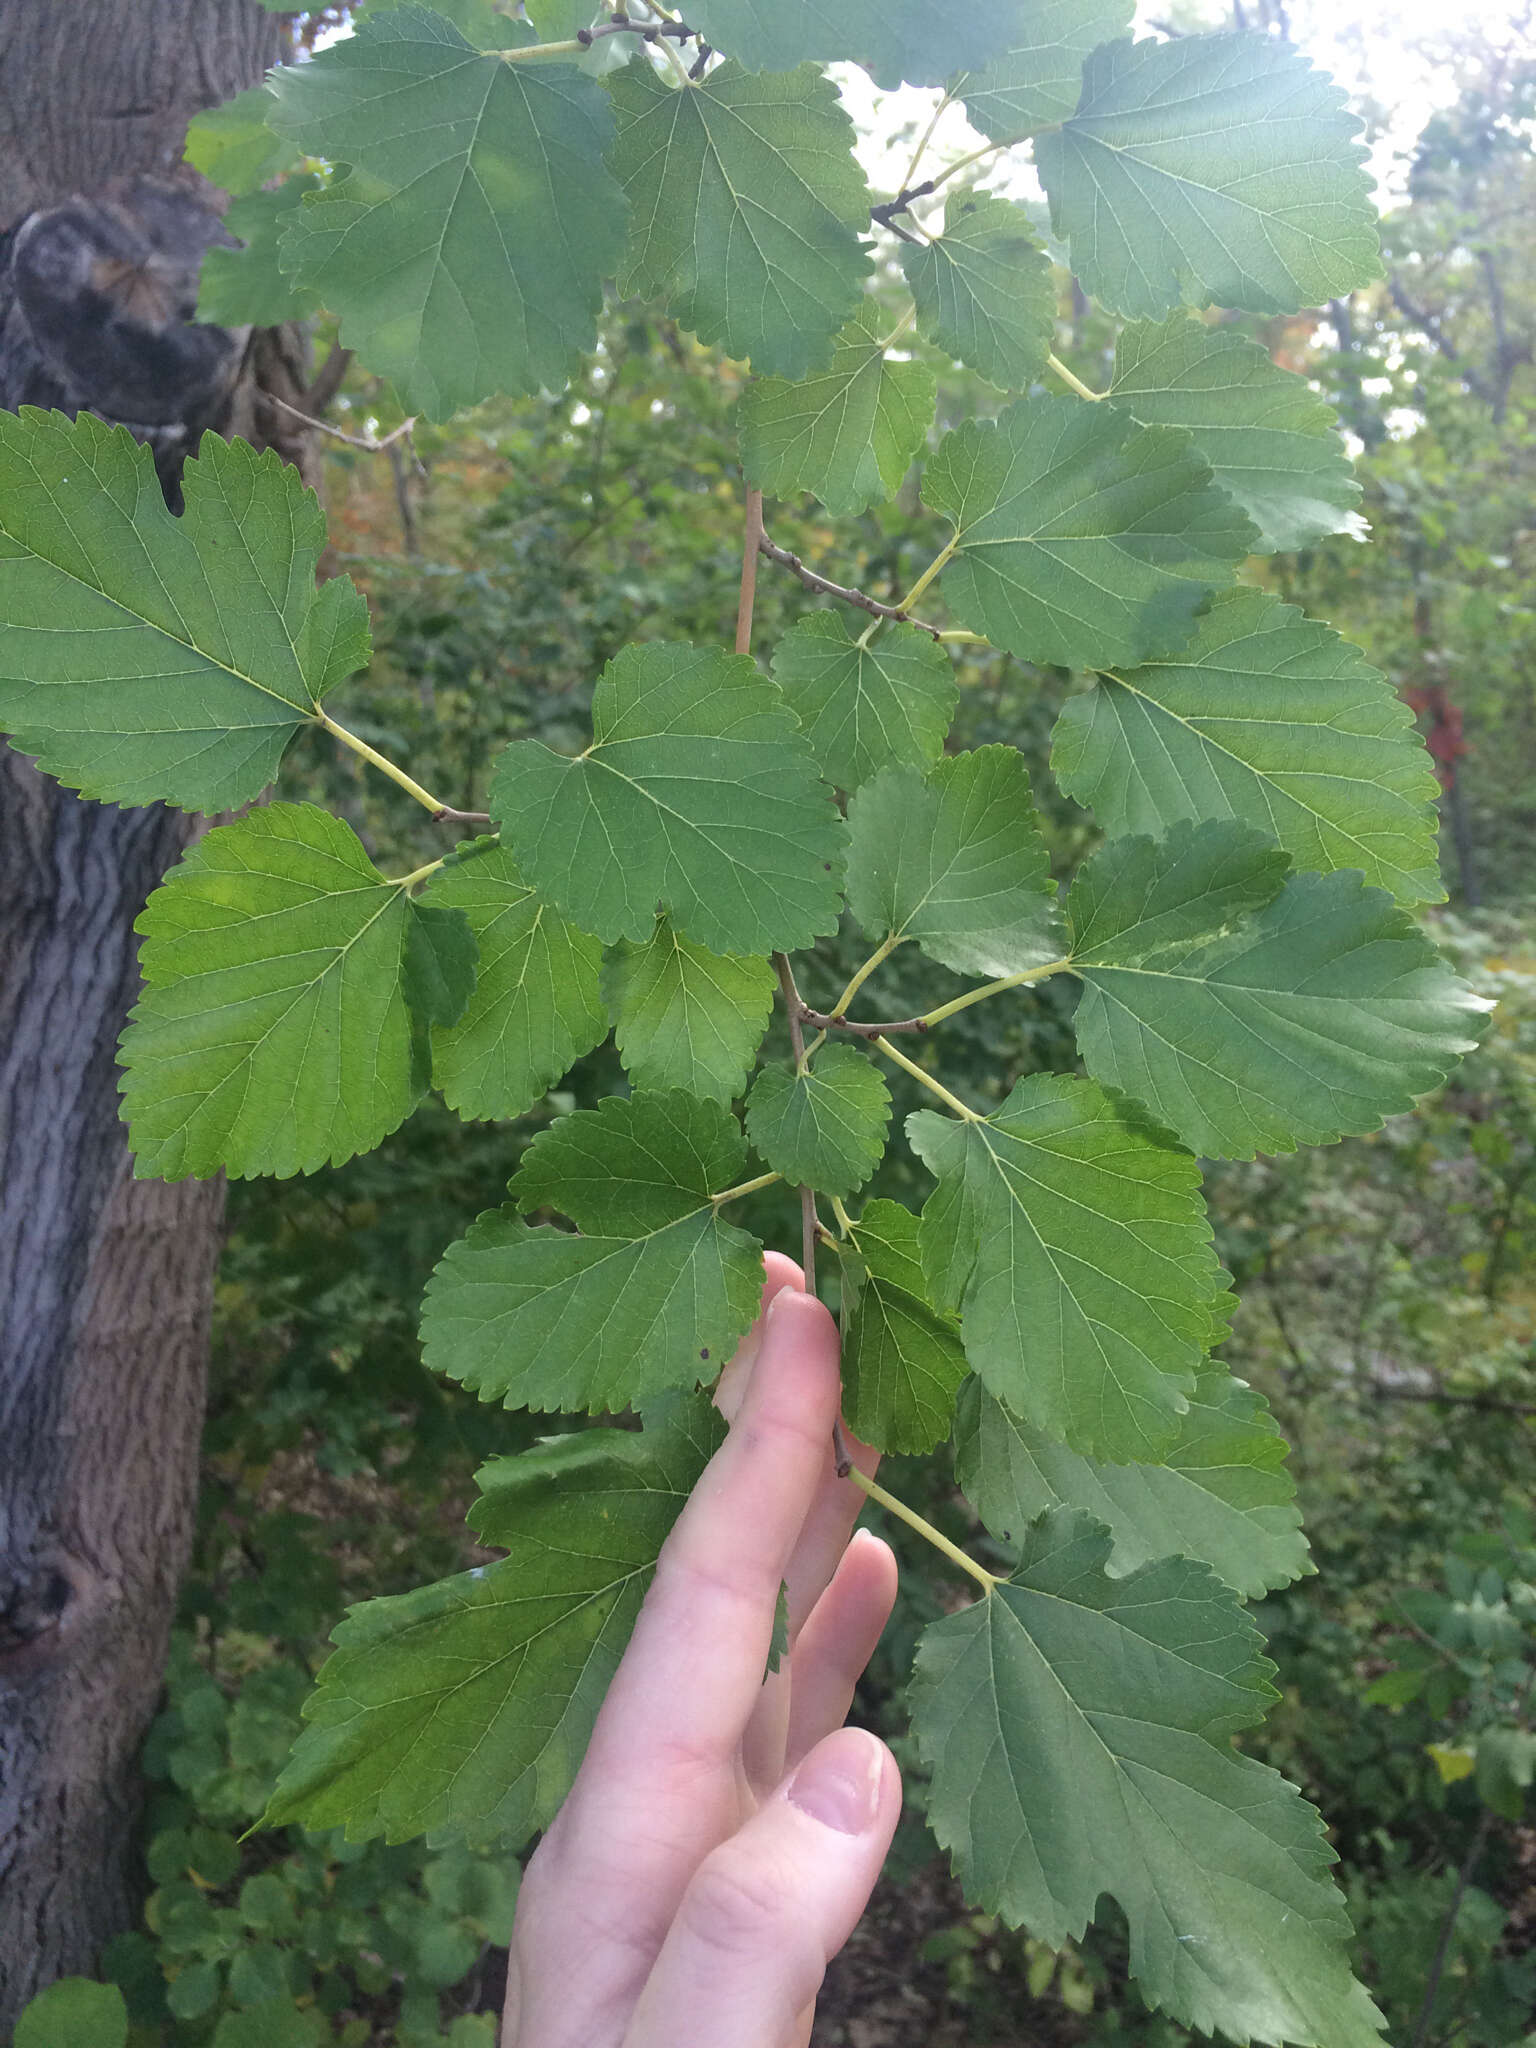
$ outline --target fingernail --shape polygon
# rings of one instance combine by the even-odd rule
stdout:
[[[799,1293],[797,1289],[786,1286],[779,1289],[772,1297],[763,1318],[764,1329],[771,1323],[783,1302]]]
[[[821,1824],[847,1835],[857,1835],[871,1827],[878,1809],[883,1771],[883,1757],[875,1739],[857,1730],[846,1730],[823,1744],[800,1766],[789,1786],[787,1797],[796,1807]]]

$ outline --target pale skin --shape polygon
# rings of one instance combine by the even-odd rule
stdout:
[[[901,1811],[900,1775],[888,1748],[871,1734],[843,1726],[857,1682],[893,1606],[897,1573],[890,1547],[865,1530],[849,1538],[864,1495],[834,1471],[830,1442],[840,1394],[837,1329],[823,1305],[803,1293],[799,1267],[768,1254],[761,1317],[722,1378],[716,1399],[732,1426],[676,1523],[569,1798],[527,1867],[514,1928],[501,2048],[805,2048],[825,1965],[849,1937],[879,1874]],[[780,1582],[787,1584],[791,1648],[776,1676],[763,1680]],[[851,1444],[858,1467],[872,1473],[877,1455]]]

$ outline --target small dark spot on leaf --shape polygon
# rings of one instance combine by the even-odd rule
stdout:
[[[710,1354],[708,1348],[701,1348],[700,1353],[701,1360],[708,1361]]]

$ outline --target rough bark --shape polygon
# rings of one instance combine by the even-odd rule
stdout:
[[[168,1630],[193,1528],[211,1294],[223,1203],[221,1185],[135,1182],[117,1108],[114,1045],[138,984],[133,922],[149,891],[186,843],[190,821],[159,807],[133,811],[82,803],[0,749],[0,2039],[34,1992],[60,1974],[92,1972],[104,1941],[136,1919],[138,1880],[130,1844],[137,1803],[136,1752],[159,1695]],[[283,24],[249,0],[0,0],[0,226],[125,173],[171,169],[190,115],[255,83],[279,53]],[[293,337],[264,336],[253,347],[245,378],[266,373],[287,396],[302,388],[303,357]],[[234,423],[246,428],[266,410],[245,391]]]

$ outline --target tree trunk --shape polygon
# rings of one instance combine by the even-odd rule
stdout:
[[[119,1116],[113,1049],[138,987],[133,919],[196,827],[171,810],[84,804],[0,749],[0,2039],[28,1999],[59,1974],[93,1972],[104,1942],[136,1920],[139,1884],[132,1846],[139,1746],[160,1692],[167,1636],[193,1530],[211,1296],[222,1214],[222,1184],[135,1182]],[[283,48],[284,25],[252,0],[0,0],[0,227],[129,173],[168,173],[179,161],[189,116],[256,83]],[[302,397],[302,363],[292,336],[258,336],[241,375],[247,385],[265,373]],[[260,414],[246,390],[236,421]]]

